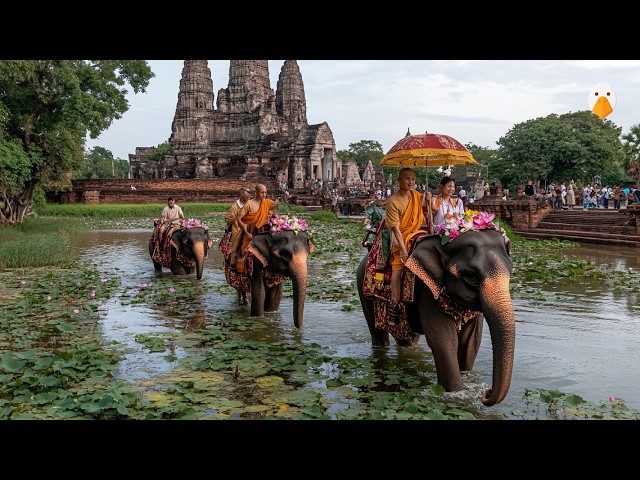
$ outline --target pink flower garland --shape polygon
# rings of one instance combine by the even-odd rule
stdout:
[[[494,229],[500,232],[504,238],[506,244],[510,241],[504,229],[493,222],[496,214],[490,214],[485,211],[474,212],[469,210],[464,214],[454,214],[443,224],[438,227],[436,234],[441,236],[441,244],[444,245],[458,237],[463,233],[471,230],[490,229]]]
[[[196,227],[200,227],[206,229],[204,230],[208,230],[208,227],[202,223],[199,219],[190,218],[182,223],[182,228],[185,229]]]
[[[301,219],[295,216],[284,215],[280,216],[274,214],[270,217],[271,233],[274,236],[283,231],[293,231],[296,233],[308,231],[308,225],[304,219]]]

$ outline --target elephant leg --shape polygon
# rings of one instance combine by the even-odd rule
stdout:
[[[458,358],[459,366],[461,371],[468,371],[472,370],[481,344],[484,320],[482,316],[476,318],[467,322],[462,328],[458,336],[459,341],[458,354]]]
[[[253,270],[251,278],[251,301],[250,316],[255,317],[263,316],[264,314],[266,292],[264,284],[262,280],[262,266],[260,262],[254,259]]]
[[[280,283],[266,290],[265,296],[264,309],[265,312],[273,312],[279,309],[283,293],[283,282]]]
[[[155,248],[155,243],[153,239],[152,238],[149,242],[149,253],[151,257],[155,271],[161,271],[162,267],[160,263],[158,263],[154,260],[153,259],[153,255]]]
[[[428,345],[432,351],[437,374],[437,383],[443,387],[447,392],[463,390],[463,385],[460,368],[458,361],[458,334],[455,324],[449,316],[426,313],[422,321],[422,325],[426,340]]]

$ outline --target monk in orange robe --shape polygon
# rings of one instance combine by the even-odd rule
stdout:
[[[239,254],[237,265],[238,268],[243,262],[245,252],[248,245],[252,239],[254,234],[258,233],[263,230],[268,219],[277,208],[278,204],[273,200],[266,198],[267,192],[267,187],[263,184],[257,184],[255,188],[255,194],[254,198],[247,201],[237,214],[237,222],[244,234]]]
[[[400,301],[401,289],[401,274],[408,256],[408,249],[409,241],[421,228],[425,222],[423,202],[431,202],[431,192],[426,192],[424,196],[414,189],[416,182],[415,172],[410,168],[403,168],[399,173],[398,179],[399,189],[388,199],[385,211],[385,223],[390,232],[391,238],[390,261],[392,266],[391,285],[391,311],[397,311],[396,305]]]

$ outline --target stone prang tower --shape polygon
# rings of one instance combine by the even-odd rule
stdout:
[[[261,178],[272,178],[288,188],[303,188],[306,181],[320,180],[332,182],[342,178],[341,166],[332,132],[327,123],[309,125],[307,121],[305,92],[300,70],[296,60],[286,60],[282,66],[275,93],[270,87],[268,60],[230,60],[229,85],[219,90],[215,107],[212,76],[206,60],[185,60],[180,82],[176,109],[169,139],[169,151],[161,155],[156,153],[156,147],[136,147],[136,153],[129,155],[131,178],[139,179],[240,178],[257,181]]]

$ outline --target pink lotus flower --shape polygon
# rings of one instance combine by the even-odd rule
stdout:
[[[475,228],[490,228],[492,227],[491,223],[495,217],[495,214],[490,214],[485,211],[480,211],[474,218],[474,222]]]
[[[46,296],[47,301],[51,301],[52,300],[52,296],[51,295],[47,295],[47,298]]]
[[[76,286],[80,287],[81,286],[81,282],[79,280],[77,283],[76,281]]]
[[[27,283],[26,280],[20,280],[20,284],[23,285],[25,285]]]
[[[174,293],[175,292],[175,288],[174,287],[170,287],[169,290],[170,293]]]
[[[96,293],[95,290],[92,290],[90,294],[90,295],[92,298],[95,297]]]
[[[613,396],[610,396],[609,399],[610,402],[613,402],[617,399]]]
[[[73,313],[78,314],[80,313],[80,310],[79,309],[75,309],[74,308]]]
[[[101,278],[101,282],[104,283],[108,282],[107,281],[107,278],[103,278],[105,277]]]

